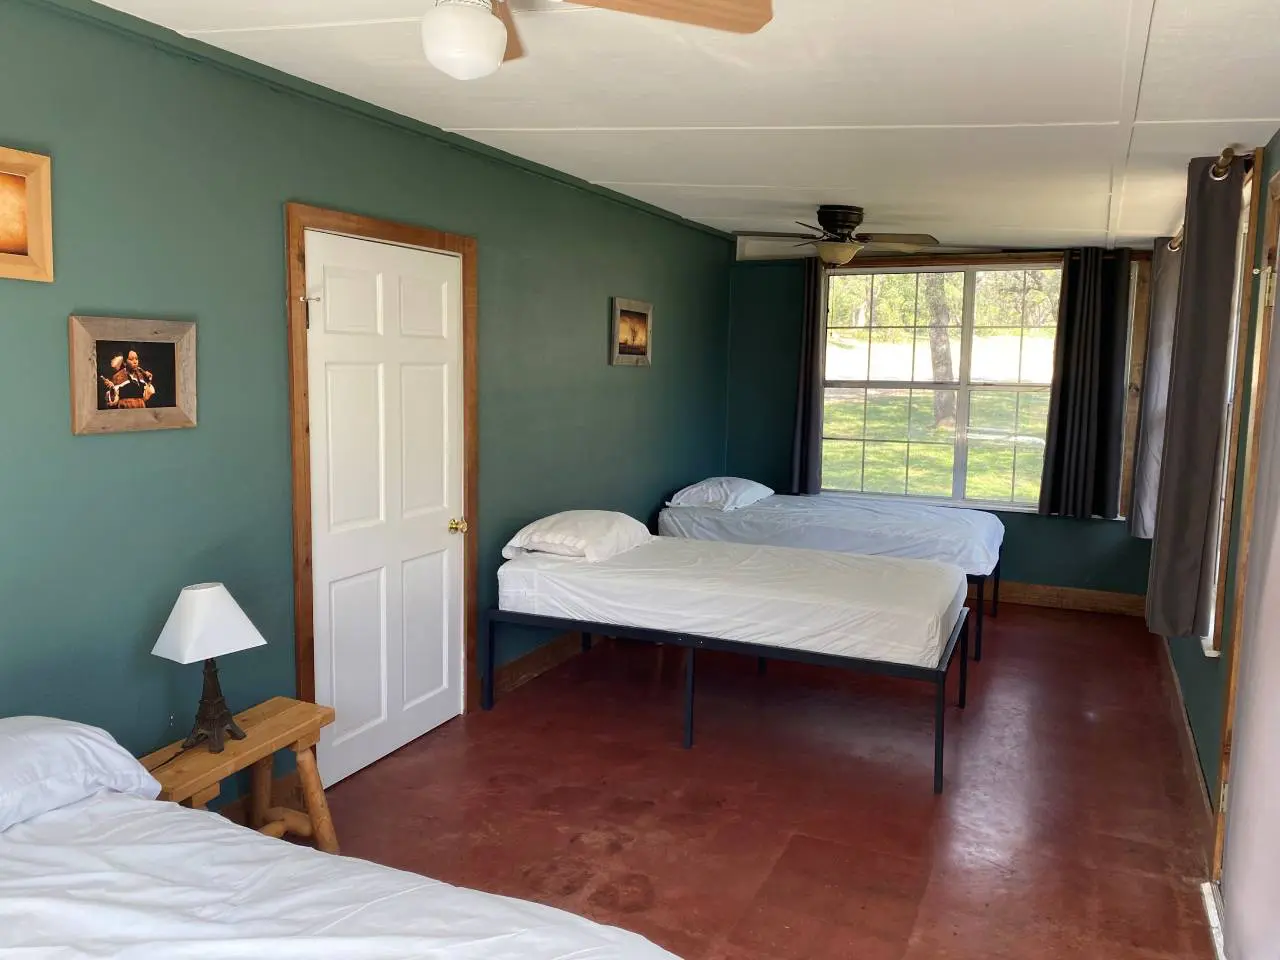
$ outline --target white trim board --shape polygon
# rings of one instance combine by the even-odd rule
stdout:
[[[1206,881],[1201,884],[1201,890],[1203,901],[1217,960],[1228,960],[1222,923],[1223,907],[1220,889],[1216,883]]]

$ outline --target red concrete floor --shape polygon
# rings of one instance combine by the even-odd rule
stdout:
[[[752,659],[715,655],[700,656],[697,744],[691,752],[680,749],[680,682],[672,663],[662,677],[653,647],[607,643],[501,699],[493,712],[458,719],[335,787],[329,796],[345,852],[473,888],[539,901],[641,933],[687,960],[1003,958],[1210,958],[1213,953],[1200,903],[1202,803],[1181,759],[1179,736],[1161,682],[1158,642],[1137,619],[1006,606],[987,626],[986,657],[972,669],[969,708],[949,712],[946,792],[931,794],[931,687],[780,663],[758,678]]]

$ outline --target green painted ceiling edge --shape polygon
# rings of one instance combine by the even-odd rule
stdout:
[[[89,0],[17,0],[28,5],[45,8],[107,28],[136,40],[147,42],[165,51],[247,77],[279,91],[307,98],[435,140],[454,149],[470,153],[487,161],[505,164],[710,235],[729,241],[734,239],[730,234],[685,218],[673,212],[600,186],[566,173],[486,145],[289,74],[180,34],[171,30]]]

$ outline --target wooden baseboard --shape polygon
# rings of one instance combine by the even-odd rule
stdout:
[[[273,780],[271,806],[282,806],[298,810],[305,809],[300,780],[295,770]],[[247,793],[217,808],[217,812],[240,825],[248,825],[250,797]]]
[[[1079,588],[1049,586],[1008,581],[1001,581],[1000,598],[1002,602],[1089,612],[1110,613],[1145,617],[1145,596]],[[986,588],[986,597],[990,599],[993,584],[989,579]],[[970,584],[970,596],[975,597],[976,587]]]
[[[498,668],[495,674],[495,695],[502,696],[535,678],[553,669],[581,652],[581,635],[577,633],[562,634],[525,655]],[[598,642],[598,638],[594,638],[592,642]]]
[[[1203,774],[1184,698],[1167,639],[1158,638],[1162,651],[1160,658],[1162,662],[1161,677],[1171,718],[1181,731],[1180,744],[1180,753],[1185,776],[1197,783],[1203,807],[1202,831],[1197,844],[1203,855],[1205,876],[1210,875],[1216,829],[1216,817],[1212,805],[1208,786]]]

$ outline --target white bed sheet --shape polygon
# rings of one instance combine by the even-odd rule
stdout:
[[[934,562],[662,537],[599,563],[542,555],[527,555],[505,563],[498,571],[500,608],[511,611],[651,629],[925,667],[936,667],[964,601],[967,584],[960,568]]]
[[[443,960],[675,960],[674,956],[638,936],[548,907],[464,889],[356,859],[333,856],[257,834],[210,813],[114,793],[105,793],[21,823],[0,834],[0,956],[65,960],[108,957],[130,960]]]
[[[931,560],[954,564],[970,575],[990,575],[999,559],[1004,533],[1003,523],[996,515],[978,510],[854,496],[821,494],[812,496],[773,495],[748,506],[729,511],[703,507],[668,507],[659,514],[659,532],[663,535],[696,539],[795,547],[858,554]]]

